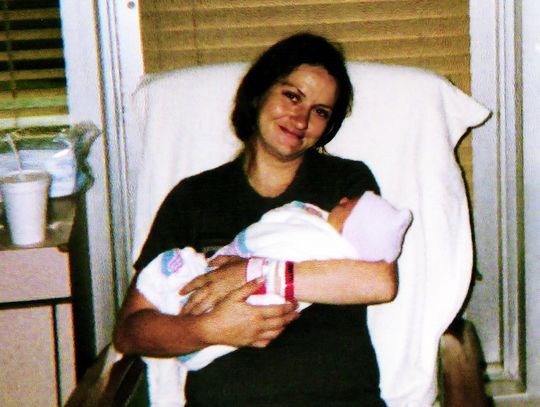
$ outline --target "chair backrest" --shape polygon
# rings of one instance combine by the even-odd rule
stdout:
[[[356,92],[353,111],[334,140],[326,147],[331,154],[365,161],[373,171],[381,187],[382,195],[397,207],[408,207],[413,213],[414,220],[405,240],[401,257],[398,262],[400,287],[397,299],[393,303],[368,307],[368,321],[381,372],[381,388],[383,396],[390,406],[430,405],[436,394],[436,357],[439,338],[458,312],[468,291],[472,268],[472,242],[466,192],[454,150],[459,140],[468,128],[480,125],[490,114],[485,108],[436,74],[415,68],[352,62],[347,66]],[[139,253],[156,211],[167,193],[179,180],[230,160],[240,147],[229,124],[229,116],[236,87],[246,68],[245,64],[225,64],[191,68],[149,76],[142,81],[134,96],[135,107],[138,112],[142,152],[139,170],[135,208],[134,257]]]

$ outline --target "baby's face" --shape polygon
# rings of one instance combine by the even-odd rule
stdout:
[[[338,232],[342,232],[343,225],[345,221],[348,217],[356,204],[360,198],[355,198],[351,199],[344,197],[340,201],[331,211],[328,217],[328,221]]]

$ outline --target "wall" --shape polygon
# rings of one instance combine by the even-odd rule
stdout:
[[[537,251],[540,228],[538,212],[535,208],[538,201],[538,174],[540,167],[538,160],[539,130],[537,97],[540,84],[538,75],[540,31],[537,23],[540,11],[540,3],[528,0],[520,1],[471,2],[472,57],[471,62],[473,95],[493,110],[493,117],[486,125],[474,132],[473,143],[474,220],[476,251],[476,267],[481,276],[476,282],[471,301],[466,312],[478,328],[488,365],[490,389],[496,396],[497,405],[540,405],[540,365],[538,361],[539,340],[538,311],[534,305],[539,292],[539,280]]]

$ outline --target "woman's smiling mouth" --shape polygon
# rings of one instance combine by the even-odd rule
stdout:
[[[289,128],[283,126],[279,126],[279,127],[284,134],[289,137],[292,137],[301,141],[302,140],[303,140],[305,136],[305,132],[301,131],[294,130],[290,130]]]

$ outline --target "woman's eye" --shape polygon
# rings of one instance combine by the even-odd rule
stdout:
[[[294,92],[288,91],[284,91],[284,95],[290,100],[294,102],[295,102],[299,101],[299,97]]]
[[[315,110],[317,115],[324,119],[328,119],[330,116],[330,112],[328,110],[319,108]]]

